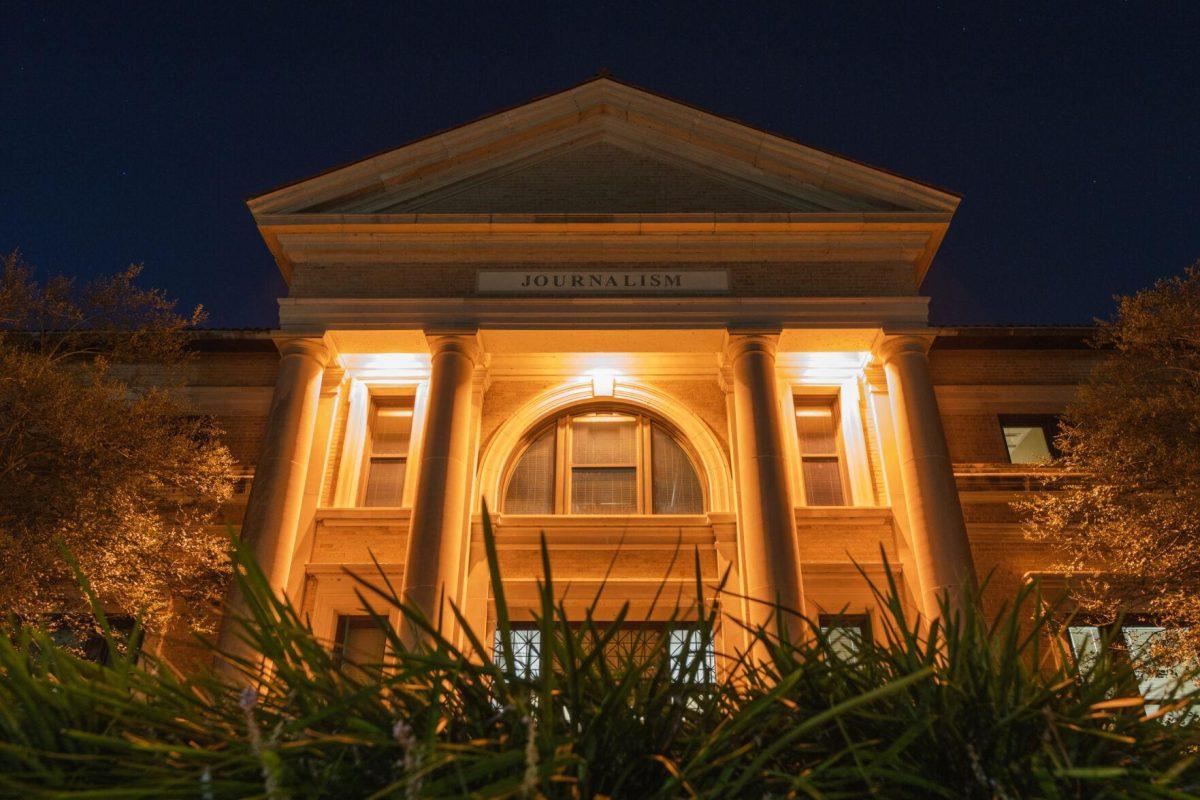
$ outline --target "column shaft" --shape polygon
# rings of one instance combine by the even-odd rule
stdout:
[[[468,510],[467,493],[470,488],[472,391],[478,348],[474,334],[428,335],[432,356],[428,409],[417,472],[416,494],[411,517],[404,578],[404,595],[406,602],[420,610],[435,624],[442,620],[444,629],[454,630],[447,601],[458,601],[460,568],[467,534]],[[410,642],[418,638],[412,626],[405,624],[403,633]]]
[[[913,335],[886,340],[881,349],[892,415],[921,601],[927,616],[939,614],[938,598],[941,593],[948,592],[951,612],[962,607],[965,588],[974,584],[975,571],[943,428],[930,373],[925,340]]]
[[[241,530],[242,541],[248,546],[272,589],[281,593],[286,592],[295,549],[313,440],[323,372],[329,354],[323,343],[316,339],[285,339],[278,343],[281,357],[271,406]],[[231,590],[226,603],[219,642],[225,652],[251,659],[256,656],[241,639],[234,618],[246,616],[245,598],[234,586]]]
[[[766,625],[774,611],[772,604],[777,600],[787,609],[803,612],[803,587],[799,559],[794,505],[787,468],[788,462],[775,366],[775,345],[777,337],[773,335],[730,335],[727,355],[732,367],[739,518],[738,527],[742,545],[744,587],[748,599],[749,624]],[[782,620],[794,634],[799,632],[797,620],[786,615]]]
[[[312,446],[323,371],[329,354],[320,340],[297,339],[280,343],[281,358],[264,440],[256,467],[242,530],[242,539],[249,544],[258,563],[274,589],[282,591],[286,588],[291,566]]]

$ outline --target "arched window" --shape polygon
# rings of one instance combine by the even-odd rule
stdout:
[[[530,436],[508,477],[503,510],[507,514],[573,514],[586,515],[703,514],[703,491],[692,460],[668,427],[642,414],[611,410],[581,412],[562,416]]]

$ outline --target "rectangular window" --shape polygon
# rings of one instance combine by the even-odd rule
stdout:
[[[842,468],[838,430],[837,404],[834,400],[797,397],[795,401],[796,424],[801,458],[802,477],[806,506],[838,506],[845,505]]]
[[[413,418],[412,401],[397,397],[397,400],[375,401],[372,406],[368,431],[368,451],[366,455],[366,469],[363,505],[369,507],[394,507],[402,505]]]
[[[1151,714],[1158,710],[1160,703],[1170,701],[1176,693],[1194,692],[1200,688],[1200,684],[1195,680],[1179,683],[1188,670],[1188,665],[1182,663],[1172,664],[1145,664],[1156,639],[1165,633],[1166,629],[1160,626],[1144,624],[1128,624],[1121,627],[1118,639],[1114,642],[1134,664],[1139,683],[1139,690],[1146,703],[1146,713]],[[1067,631],[1072,653],[1084,677],[1090,673],[1105,646],[1104,631],[1098,626],[1079,625],[1069,627]],[[1189,716],[1198,712],[1192,710],[1178,712]]]
[[[666,633],[672,679],[677,683],[712,683],[715,679],[715,654],[711,639],[696,628],[668,627],[656,624],[622,626],[607,642],[604,657],[610,669],[617,671],[629,663],[642,663],[653,657],[662,636]],[[513,625],[510,630],[515,664],[518,675],[527,678],[537,678],[542,670],[541,631],[535,627],[524,625]],[[502,664],[503,656],[501,632],[496,629],[493,642],[493,661]]]
[[[60,616],[56,615],[50,619],[48,627],[51,640],[58,646],[70,650],[83,659],[99,664],[108,665],[113,663],[115,654],[110,651],[108,642],[92,620],[76,618],[66,615]],[[135,656],[140,651],[142,635],[134,636],[135,623],[134,618],[126,615],[111,615],[106,618],[114,641],[122,648],[131,648]]]
[[[618,414],[590,414],[573,418],[571,428],[571,514],[635,514],[639,512],[638,469],[638,451],[639,426],[637,418]]]
[[[535,679],[541,674],[541,632],[539,628],[522,625],[516,625],[510,627],[510,640],[513,650],[515,670],[517,675],[526,679]],[[502,632],[497,628],[494,633],[493,646],[493,661],[503,666],[504,661]]]
[[[710,684],[715,682],[715,653],[711,636],[696,628],[675,628],[670,631],[669,645],[673,680],[677,683],[687,683]]]
[[[1071,650],[1081,673],[1086,676],[1091,672],[1102,651],[1103,645],[1103,634],[1098,626],[1070,626],[1068,630],[1068,637]]]
[[[842,660],[853,660],[861,650],[864,644],[870,641],[870,630],[869,617],[864,614],[848,614],[844,615],[821,615],[819,619],[820,632],[826,638],[834,655]]]
[[[1010,461],[1014,464],[1035,464],[1047,462],[1061,455],[1053,443],[1058,430],[1058,417],[1051,415],[1001,415],[1000,421]]]
[[[372,617],[365,615],[342,615],[338,617],[334,652],[338,662],[344,661],[354,665],[378,665],[383,663],[387,641],[387,636]]]

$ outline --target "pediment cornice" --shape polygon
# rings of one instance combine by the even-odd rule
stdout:
[[[608,78],[601,78],[254,197],[247,202],[254,215],[319,211],[370,213],[460,182],[483,179],[567,150],[602,140],[702,169],[760,192],[774,192],[826,210],[868,210],[953,211],[959,198],[949,192],[680,103]],[[850,202],[859,208],[838,208]]]
[[[814,258],[911,262],[919,284],[957,207],[958,197],[943,190],[760,130],[607,78],[598,79],[257,196],[247,203],[284,276],[289,278],[295,264],[375,250],[380,259],[438,259],[448,243],[467,260],[488,260],[528,245],[528,259],[571,259],[578,244],[577,258],[593,258],[597,246],[617,259],[661,258],[675,247],[683,258],[729,260],[758,249],[779,260]],[[448,201],[599,143],[620,149],[709,186],[725,186],[747,209],[698,213],[655,212],[514,213],[500,202],[477,213],[436,213]],[[683,238],[691,234],[709,234],[708,242]]]

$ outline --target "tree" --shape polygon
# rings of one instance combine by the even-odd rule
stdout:
[[[0,279],[0,576],[0,611],[26,618],[54,615],[80,607],[63,549],[75,558],[105,602],[128,613],[142,613],[147,631],[163,631],[173,617],[202,630],[209,626],[229,572],[225,540],[212,523],[232,489],[232,459],[212,421],[188,415],[172,394],[187,356],[187,328],[203,320],[202,308],[184,318],[160,291],[137,288],[138,265],[80,288],[61,276],[38,285],[31,269],[16,252],[4,257]]]
[[[1169,627],[1189,629],[1167,640],[1176,657],[1193,657],[1200,652],[1200,261],[1179,276],[1162,280],[1133,296],[1118,298],[1118,309],[1112,320],[1100,324],[1096,343],[1111,350],[1066,411],[1057,442],[1063,453],[1060,463],[1070,477],[1024,506],[1030,536],[1055,546],[1062,557],[1058,567],[1073,575],[1075,592],[1083,610],[1109,621],[1126,612],[1149,613]]]

